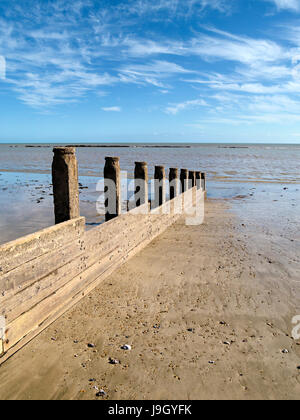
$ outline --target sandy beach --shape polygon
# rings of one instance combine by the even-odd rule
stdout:
[[[7,399],[198,399],[298,399],[300,394],[300,344],[292,336],[292,318],[300,314],[299,253],[299,219],[291,217],[291,209],[299,210],[292,199],[273,201],[274,197],[264,194],[264,200],[251,201],[251,194],[230,200],[208,200],[206,206],[206,219],[203,225],[194,227],[186,226],[183,218],[140,253],[107,279],[100,286],[19,352],[0,367],[0,399]],[[106,397],[97,397],[95,386],[106,391]],[[129,351],[120,349],[125,343],[133,348]],[[109,364],[109,357],[121,362],[115,365]],[[269,212],[262,211],[263,202]]]
[[[50,0],[0,0],[0,8],[0,278],[0,400],[96,400],[101,406],[99,415],[186,415],[202,400],[300,400],[300,0],[235,1],[231,0]]]

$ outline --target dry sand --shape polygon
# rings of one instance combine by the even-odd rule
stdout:
[[[233,211],[234,204],[218,201],[207,201],[206,220],[202,226],[187,227],[182,219],[143,251],[111,276],[99,287],[23,349],[0,367],[0,399],[97,399],[95,386],[106,391],[108,399],[298,399],[300,395],[300,342],[292,339],[292,318],[300,313],[299,254],[299,224],[288,232],[288,221],[280,227],[280,232],[269,230],[264,221],[252,217],[251,221]],[[107,362],[109,357],[120,360],[120,364],[112,365]],[[119,348],[125,344],[131,344],[132,350],[127,352]],[[94,343],[96,348],[88,348],[87,343]],[[288,353],[281,353],[286,348]]]

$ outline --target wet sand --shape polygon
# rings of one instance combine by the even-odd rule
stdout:
[[[28,173],[6,172],[0,172],[0,245],[38,231],[47,227],[54,225],[54,210],[52,188],[52,180],[49,174]],[[98,214],[96,207],[96,202],[99,198],[101,194],[96,188],[98,178],[92,177],[80,177],[80,183],[79,187],[81,214],[86,218],[87,228],[89,228],[96,224],[103,222],[104,209],[102,214]]]
[[[94,386],[105,390],[109,399],[300,399],[300,342],[292,339],[292,318],[300,313],[299,252],[300,246],[299,205],[287,197],[280,186],[278,197],[253,190],[254,197],[247,195],[228,200],[208,200],[206,207],[206,220],[203,225],[194,227],[185,226],[184,219],[180,220],[163,235],[106,280],[100,286],[13,357],[0,367],[0,399],[98,399]],[[125,351],[120,348],[124,343],[132,346],[132,351]],[[110,357],[121,361],[116,365],[109,364]],[[95,344],[95,348],[88,348],[89,343]]]

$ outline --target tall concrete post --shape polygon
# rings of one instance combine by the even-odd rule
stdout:
[[[148,196],[149,198],[148,189],[148,172],[147,163],[145,162],[135,162],[135,174],[134,172],[135,180],[135,199],[136,207],[138,207],[148,203]]]
[[[203,191],[206,191],[206,173],[203,173],[202,171],[201,176],[201,184]]]
[[[181,187],[181,192],[183,193],[187,191],[188,187],[188,185],[189,173],[187,169],[181,169],[180,177]]]
[[[178,169],[176,168],[170,168],[169,172],[169,176],[170,194],[170,200],[172,200],[180,194],[180,187]]]
[[[165,170],[164,166],[155,166],[155,177],[154,175],[155,181],[155,204],[156,206],[160,206],[166,202],[166,198],[165,177]]]
[[[196,171],[196,185],[198,190],[201,189],[201,171]]]
[[[80,216],[79,197],[78,170],[78,166],[74,147],[56,147],[53,149],[54,155],[52,166],[52,177],[54,201],[55,223],[58,224],[76,218]]]
[[[121,178],[120,161],[118,157],[106,157],[105,160],[106,161],[104,169],[104,182],[105,204],[105,216],[106,222],[114,218],[119,216],[121,213]]]

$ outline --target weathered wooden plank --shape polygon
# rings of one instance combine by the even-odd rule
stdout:
[[[69,282],[41,301],[28,311],[24,313],[15,320],[7,325],[7,334],[6,338],[9,342],[3,346],[4,348],[13,346],[35,329],[58,308],[78,293],[82,293],[89,284],[96,277],[98,277],[120,261],[124,261],[124,257],[145,241],[150,241],[160,232],[162,228],[161,223],[157,223],[158,227],[147,226],[148,230],[136,237],[130,238],[124,243],[122,243],[105,257],[97,262],[82,273],[74,278]],[[156,222],[160,221],[156,217]],[[165,224],[162,229],[166,229]]]
[[[87,234],[87,243],[101,241],[105,242],[106,240],[119,234],[120,231],[128,229],[139,220],[143,220],[142,216],[147,216],[149,213],[149,205],[145,205],[134,209],[127,213],[123,214],[118,217],[90,230],[86,232]]]
[[[20,292],[33,284],[39,280],[44,278],[51,273],[56,273],[58,269],[82,254],[85,249],[81,238],[72,241],[72,243],[43,255],[34,259],[1,276],[0,277],[0,292],[4,298],[8,294],[14,294]],[[0,298],[0,306],[1,304],[1,296]]]
[[[23,313],[29,310],[33,306],[64,285],[73,278],[78,275],[98,261],[102,261],[107,256],[112,257],[114,252],[120,249],[120,244],[127,245],[146,234],[151,226],[151,222],[144,224],[134,225],[130,230],[120,232],[118,236],[107,241],[98,247],[93,246],[89,247],[79,254],[73,259],[52,272],[47,276],[35,282],[31,285],[20,291],[13,296],[6,298],[0,298],[0,313],[5,314],[9,322],[11,322]],[[57,258],[59,258],[59,252],[57,252]]]
[[[58,308],[51,314],[42,322],[21,339],[13,346],[11,346],[11,343],[6,343],[5,351],[0,358],[0,365],[4,362],[9,358],[16,352],[33,339],[42,331],[54,322],[69,309],[78,302],[85,296],[89,293],[103,281],[118,268],[124,264],[128,260],[142,249],[145,247],[144,243],[140,243],[135,249],[128,253],[128,255],[121,258],[117,264],[111,264],[107,270],[99,274],[97,278],[96,276],[95,278],[96,272],[90,269],[90,275],[93,280],[87,285],[88,281],[85,282],[84,287],[84,292],[78,293],[74,296],[68,300],[64,297],[64,302],[62,306]],[[145,243],[146,245],[153,240],[149,238]]]
[[[148,231],[140,235],[140,237],[130,239],[127,243],[121,245],[112,252],[107,255],[106,258],[97,262],[86,270],[81,275],[77,276],[65,285],[49,296],[40,302],[30,310],[19,317],[8,325],[6,339],[9,342],[4,344],[4,350],[6,351],[28,336],[31,332],[40,328],[40,325],[56,311],[61,309],[69,300],[73,300],[79,294],[82,298],[86,293],[86,288],[98,278],[109,270],[114,270],[125,262],[130,257],[136,254],[142,248],[168,227],[168,223],[162,223],[157,216],[154,216],[155,220],[153,226],[148,225]]]
[[[186,208],[193,205],[193,194],[188,190],[184,195],[175,198],[171,203],[167,203],[162,206],[160,214],[153,213],[142,215],[135,215],[133,211],[80,236],[82,255],[77,255],[70,261],[58,268],[57,272],[52,272],[47,276],[41,279],[36,283],[16,294],[13,298],[5,301],[10,312],[4,345],[5,355],[0,359],[0,363],[29,341],[100,283],[116,269],[142,249],[182,216],[172,213],[165,214],[169,204],[173,206],[185,200]],[[106,225],[111,225],[109,229]]]
[[[77,239],[82,235],[85,229],[85,218],[81,217],[40,231],[0,246],[0,274],[4,274],[40,256],[60,247]]]

